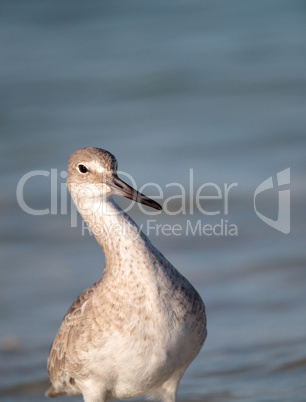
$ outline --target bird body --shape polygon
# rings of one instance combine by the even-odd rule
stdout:
[[[113,193],[127,192],[127,196],[145,204],[160,209],[158,204],[129,187],[116,176],[116,160],[109,152],[95,148],[85,148],[74,153],[69,162],[67,184],[73,198],[84,219],[104,251],[106,263],[102,278],[81,294],[67,312],[51,347],[48,362],[48,371],[52,385],[45,394],[49,396],[67,395],[74,396],[83,395],[84,402],[102,402],[113,399],[122,399],[145,395],[166,402],[174,402],[179,381],[189,365],[199,352],[206,338],[206,321],[205,308],[201,298],[194,288],[152,244],[136,224],[109,196]],[[82,174],[78,165],[86,166],[87,172]]]

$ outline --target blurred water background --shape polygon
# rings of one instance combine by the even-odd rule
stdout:
[[[198,289],[207,305],[208,336],[205,346],[185,375],[179,389],[178,400],[225,402],[306,401],[306,253],[305,249],[306,63],[306,4],[301,1],[151,1],[78,1],[30,0],[26,1],[2,0],[0,4],[0,87],[1,184],[0,359],[0,399],[7,402],[41,401],[48,384],[46,365],[49,348],[65,312],[76,297],[100,277],[104,264],[103,254],[92,237],[82,233],[81,219],[71,228],[70,206],[65,214],[64,178],[59,174],[66,169],[69,154],[79,148],[91,145],[107,149],[117,156],[120,170],[131,174],[139,187],[148,182],[159,183],[165,200],[180,193],[178,187],[165,185],[177,181],[186,189],[186,213],[146,216],[136,205],[131,212],[138,224],[143,224],[153,242]],[[291,233],[286,235],[262,222],[253,210],[253,194],[258,185],[271,176],[276,186],[276,174],[288,168],[291,174],[291,201]],[[53,213],[39,216],[28,214],[18,204],[15,193],[19,180],[28,172],[42,170],[48,173],[55,169],[53,179]],[[36,210],[51,207],[51,176],[34,176],[25,183],[23,194],[26,204]],[[202,225],[236,224],[238,236],[185,233],[187,225],[196,225],[199,220]],[[202,183],[214,182],[222,191],[222,199],[201,200],[201,207],[218,215],[203,214],[191,199]],[[277,219],[278,191],[275,187],[258,197],[258,210],[272,219]],[[156,224],[177,224],[183,228],[180,236],[156,233]],[[238,183],[229,192],[228,215],[224,209],[224,184]],[[173,199],[167,204],[173,213],[179,210],[183,200]],[[148,186],[145,192],[152,196],[158,195],[156,187]],[[203,189],[203,194],[215,195],[213,187]],[[190,169],[193,169],[194,188],[190,188]]]

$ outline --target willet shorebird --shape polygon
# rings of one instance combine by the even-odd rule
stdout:
[[[157,209],[162,209],[159,204],[135,190],[118,178],[116,158],[109,152],[96,148],[84,148],[73,153],[69,159],[67,185],[73,199],[79,211],[104,251],[106,263],[101,279],[82,293],[70,307],[52,344],[48,361],[48,371],[52,383],[45,396],[53,397],[61,395],[83,396],[85,402],[102,402],[114,399],[123,399],[146,395],[153,399],[169,402],[175,402],[177,387],[185,371],[201,349],[206,337],[206,321],[205,308],[201,298],[194,288],[151,243],[131,218],[119,208],[111,198],[112,194],[120,195]]]

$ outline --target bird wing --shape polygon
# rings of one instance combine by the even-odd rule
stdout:
[[[64,317],[60,328],[51,346],[47,366],[50,379],[55,389],[59,392],[68,385],[66,381],[69,381],[69,372],[74,371],[78,371],[79,366],[81,363],[77,358],[76,354],[69,351],[75,351],[75,344],[77,339],[84,330],[84,326],[82,318],[85,306],[90,299],[92,294],[99,283],[97,282],[84,291],[74,302],[69,309]]]

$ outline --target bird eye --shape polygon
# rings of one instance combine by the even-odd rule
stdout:
[[[78,167],[79,172],[84,174],[88,172],[88,170],[86,166],[82,164],[79,164]]]

